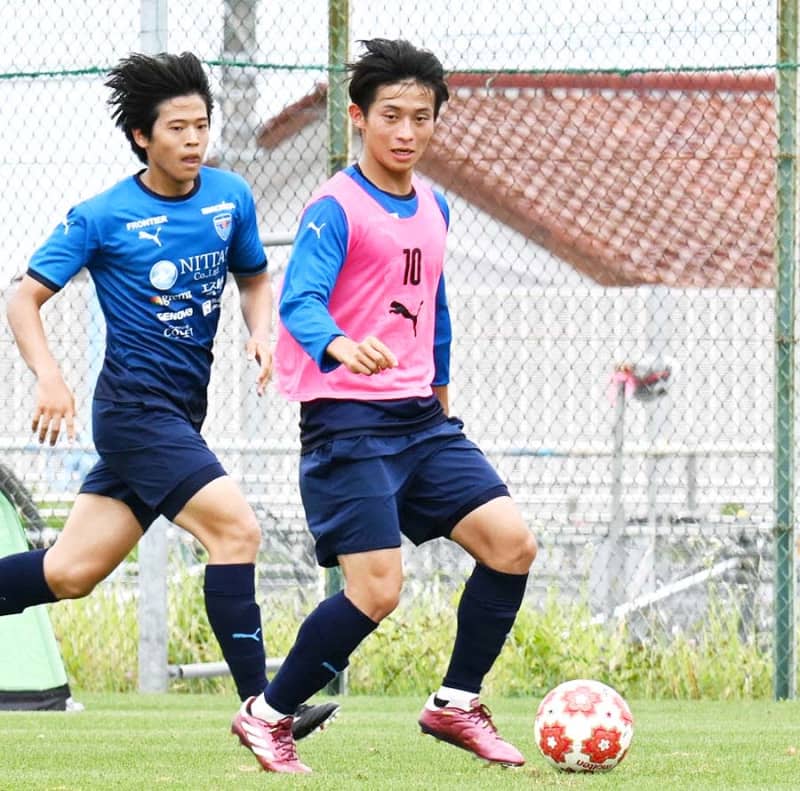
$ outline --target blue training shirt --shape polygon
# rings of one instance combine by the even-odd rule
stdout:
[[[178,197],[165,197],[152,192],[142,183],[139,174],[126,178],[106,191],[73,207],[31,259],[27,274],[57,292],[85,266],[94,283],[107,328],[105,357],[95,390],[95,399],[146,403],[165,398],[177,404],[194,419],[202,419],[205,413],[213,343],[219,320],[221,294],[229,271],[244,277],[266,272],[266,257],[259,236],[253,195],[245,180],[233,173],[203,166],[191,193]]]

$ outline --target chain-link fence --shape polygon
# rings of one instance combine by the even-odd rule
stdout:
[[[776,437],[776,262],[780,84],[792,85],[795,62],[778,64],[778,40],[792,44],[792,5],[740,0],[610,0],[604,4],[497,2],[395,4],[237,0],[23,3],[0,0],[3,22],[0,76],[0,209],[5,220],[4,294],[35,248],[71,205],[137,169],[130,150],[108,117],[103,73],[122,56],[143,49],[194,50],[210,67],[215,95],[213,162],[241,173],[254,188],[272,274],[279,283],[301,207],[331,167],[337,118],[326,111],[344,78],[340,63],[329,64],[330,49],[374,36],[403,37],[437,52],[450,74],[451,95],[420,171],[442,189],[452,208],[446,275],[454,328],[451,405],[506,478],[542,546],[528,593],[533,606],[551,589],[568,598],[587,597],[598,619],[626,613],[643,629],[690,630],[703,620],[712,594],[740,612],[743,638],[773,648],[776,526],[790,539],[792,525],[776,522],[775,447],[791,451],[792,425],[780,424]],[[206,436],[232,475],[241,481],[265,528],[260,580],[267,591],[317,600],[319,581],[297,487],[298,412],[273,392],[259,401],[242,352],[243,328],[229,288],[216,352]],[[32,383],[4,325],[0,339],[3,462],[24,482],[45,514],[65,510],[94,457],[89,427],[90,392],[102,358],[104,330],[91,283],[80,276],[46,310],[51,342],[80,404],[79,444],[42,450],[29,435]],[[460,552],[443,544],[408,553],[409,594],[430,583],[458,586],[468,565]],[[790,544],[787,606],[778,618],[792,617],[794,547]]]

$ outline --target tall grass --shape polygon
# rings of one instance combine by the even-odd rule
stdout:
[[[633,639],[623,621],[612,626],[593,624],[588,604],[565,604],[552,595],[540,608],[523,607],[501,655],[486,682],[485,693],[498,696],[539,695],[567,678],[591,677],[611,684],[630,697],[656,699],[745,699],[771,696],[771,656],[753,640],[741,640],[737,608],[712,596],[703,622],[695,626],[690,634],[666,635],[654,627],[647,641]],[[439,684],[446,669],[454,637],[457,596],[405,603],[352,655],[348,678],[350,692],[358,694],[424,695]],[[121,585],[105,584],[86,599],[52,606],[50,612],[70,681],[79,689],[101,692],[136,690],[138,630],[135,598]],[[204,613],[201,579],[186,575],[170,584],[168,661],[172,664],[221,660],[220,651]],[[300,617],[291,607],[273,606],[262,604],[267,650],[270,656],[284,656],[294,640]],[[175,681],[172,688],[193,692],[234,691],[231,679],[227,678]]]
[[[136,688],[137,670],[138,631],[136,601],[125,587],[115,583],[101,586],[90,596],[80,600],[60,602],[49,607],[50,618],[58,641],[69,681],[75,687],[91,691],[128,691]]]

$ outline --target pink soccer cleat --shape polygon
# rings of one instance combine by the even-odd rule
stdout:
[[[253,716],[250,712],[250,704],[254,698],[249,698],[244,702],[232,721],[231,732],[237,736],[242,744],[252,752],[264,770],[281,773],[310,773],[311,769],[300,761],[297,755],[295,742],[292,732],[292,716],[287,716],[274,723],[267,722]]]
[[[422,732],[470,752],[482,759],[508,766],[522,766],[525,762],[523,755],[512,745],[501,738],[491,718],[491,712],[475,698],[472,702],[469,710],[448,706],[436,709],[424,708],[418,721]]]

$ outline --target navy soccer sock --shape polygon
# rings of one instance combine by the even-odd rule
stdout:
[[[260,609],[255,600],[255,564],[208,564],[205,571],[204,593],[206,609],[210,625],[220,645],[224,657],[229,666],[241,700],[261,694],[266,685],[266,661],[262,630]]]
[[[37,549],[0,558],[0,616],[21,613],[26,607],[57,601],[57,597],[52,592],[45,579],[43,564],[46,549]]]
[[[269,706],[281,713],[291,713],[303,702],[320,690],[348,665],[349,656],[355,649],[378,625],[350,602],[342,591],[320,603],[305,620],[299,630],[295,643],[281,667],[265,691],[265,698]]]
[[[495,662],[512,627],[524,597],[528,574],[517,575],[498,572],[477,563],[474,570],[466,584],[458,607],[456,640],[443,686],[459,689],[478,694],[484,677]]]

